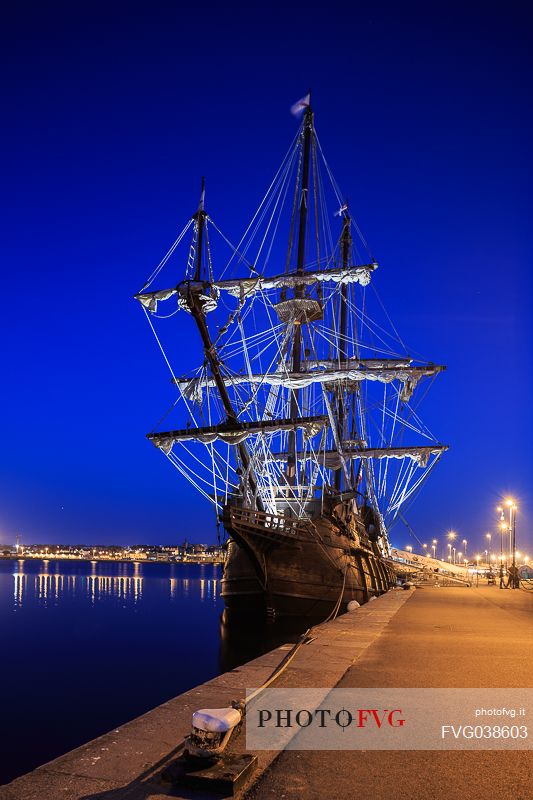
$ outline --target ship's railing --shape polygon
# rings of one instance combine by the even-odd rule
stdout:
[[[274,532],[287,535],[295,535],[308,529],[305,521],[294,518],[290,518],[252,509],[237,507],[231,507],[229,510],[229,522],[256,528],[262,528]]]
[[[289,486],[279,486],[276,490],[276,498],[284,498],[293,499],[302,496],[308,498],[313,498],[315,491],[321,487],[317,484],[307,484],[309,485]]]

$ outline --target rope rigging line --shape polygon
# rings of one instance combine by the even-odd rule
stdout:
[[[322,159],[332,186],[335,193],[339,208],[343,206],[343,196],[326,159],[319,140],[318,136],[315,131],[315,136]],[[351,222],[362,244],[372,261],[374,261],[374,258],[368,244],[359,227],[351,215]]]
[[[375,295],[393,330],[397,339],[403,347],[405,353],[407,354],[407,349],[395,326],[386,309],[373,283],[372,284],[372,289]]]
[[[164,349],[161,343],[153,325],[150,318],[150,314],[144,306],[142,306],[143,310],[148,321],[150,327],[154,336],[163,356],[166,363],[171,374],[173,381],[176,382],[176,378],[170,363],[167,357]]]
[[[185,234],[193,223],[193,219],[189,219],[189,220],[183,229],[162,259],[153,271],[140,291],[143,291],[149,287],[164,267],[174,252],[183,238]]]
[[[233,260],[235,253],[239,252],[241,247],[254,223],[272,189],[275,185],[278,179],[278,177],[290,155],[294,153],[296,143],[300,134],[300,130],[298,130],[281,164],[265,194],[258,208],[235,249],[234,253],[224,268],[220,276],[221,279],[228,269]]]

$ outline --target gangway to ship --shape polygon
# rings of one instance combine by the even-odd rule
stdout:
[[[427,556],[415,554],[411,552],[392,548],[390,561],[397,574],[408,577],[413,584],[421,586],[469,586],[472,582],[472,577],[466,565],[455,564]]]

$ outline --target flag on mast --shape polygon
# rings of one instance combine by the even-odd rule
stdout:
[[[334,211],[334,216],[340,216],[345,212],[348,210],[348,203],[344,203],[335,213]]]
[[[291,113],[297,116],[307,108],[309,107],[310,103],[310,94],[308,93],[307,95],[299,100],[291,106]]]

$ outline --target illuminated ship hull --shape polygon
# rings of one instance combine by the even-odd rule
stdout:
[[[359,524],[359,530],[342,530],[335,518],[322,516],[307,520],[293,520],[250,510],[225,506],[223,520],[230,538],[222,585],[222,595],[225,605],[225,619],[230,622],[234,617],[250,616],[271,621],[290,618],[307,618],[314,621],[325,619],[328,615],[345,611],[348,603],[353,600],[362,604],[386,591],[396,583],[392,567],[379,553]]]

